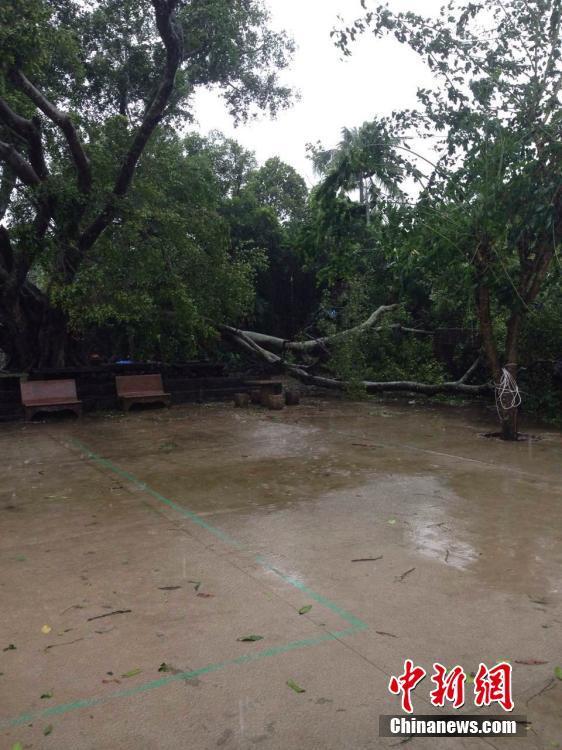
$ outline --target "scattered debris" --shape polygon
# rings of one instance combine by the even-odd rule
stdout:
[[[51,734],[53,730],[53,726],[51,723],[44,728],[43,733],[44,736],[47,736]]]
[[[298,614],[301,615],[307,614],[307,613],[311,611],[312,607],[313,606],[309,604],[302,607],[298,610]]]
[[[243,642],[253,642],[258,641],[263,639],[263,636],[257,635],[246,635],[248,636],[239,637],[236,641]]]
[[[124,610],[117,610],[100,615],[88,618],[87,621],[91,621],[111,616],[119,614],[123,614],[130,613],[133,611],[131,609],[128,609]]]
[[[68,607],[60,613],[62,615],[72,609],[84,609],[85,607],[84,605],[76,604],[75,604]]]
[[[14,644],[10,644],[2,650],[5,652],[12,650],[16,650],[16,646]]]
[[[189,580],[188,583],[190,583],[194,584],[194,590],[197,592],[201,586],[202,584],[202,582],[201,581],[197,581]]]
[[[555,677],[559,680],[562,681],[562,667],[558,666],[556,668],[555,666],[554,673]]]
[[[375,631],[377,634],[394,638],[398,638],[398,636],[394,634],[388,632],[382,631]]]
[[[210,598],[214,597],[214,595],[210,593],[200,592],[196,594],[198,595],[196,596],[203,598]]]
[[[409,575],[417,569],[414,567],[406,571],[401,575],[395,578],[396,582],[403,582],[408,575]]]
[[[387,523],[391,525],[397,524],[396,523],[396,519],[388,519]]]
[[[130,678],[135,676],[141,673],[143,669],[139,668],[135,668],[121,675],[123,679],[124,678]]]
[[[51,644],[45,647],[44,651],[46,652],[51,649],[56,647],[68,645],[71,645],[77,642],[84,640],[82,637],[69,642],[60,643],[56,644]]]
[[[118,678],[104,679],[106,678],[102,679],[102,683],[107,684],[112,683],[121,684],[121,682]]]
[[[170,666],[164,662],[165,663],[162,663],[158,669],[158,672],[170,672],[172,671]]]
[[[160,444],[159,449],[161,451],[165,452],[169,452],[179,447],[178,444],[172,441],[168,441],[170,442],[164,442]]]
[[[306,692],[306,690],[298,685],[294,680],[290,679],[289,679],[286,684],[290,688],[297,693],[302,693]]]
[[[42,694],[41,693],[40,699],[49,699],[53,697],[53,696],[52,692],[47,692]]]
[[[528,707],[531,701],[540,696],[551,689],[555,685],[556,679],[550,679],[539,691],[528,698],[525,703]],[[562,679],[562,669],[558,678],[558,679]],[[555,676],[556,674],[556,669],[560,669],[559,667],[555,669]]]
[[[181,589],[181,586],[165,586],[161,587],[158,587],[159,590],[166,591],[172,591],[176,590]]]
[[[445,563],[448,563],[449,558],[450,554],[450,552],[448,548],[446,551],[444,562],[445,560]]]
[[[525,665],[543,665],[548,663],[548,661],[539,660],[533,659],[525,659],[523,660],[514,660],[516,664]]]
[[[21,742],[17,742],[13,744],[11,750],[23,750],[23,746]]]
[[[380,447],[375,445],[370,444],[362,443],[352,443],[352,446],[357,447],[376,448]]]
[[[41,631],[44,634],[48,634],[52,631],[52,627],[46,624],[42,626]]]
[[[357,562],[376,561],[383,559],[383,555],[381,555],[377,557],[363,558],[352,559],[351,562],[353,563]]]

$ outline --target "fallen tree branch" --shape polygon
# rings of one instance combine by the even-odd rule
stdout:
[[[375,328],[376,324],[383,315],[398,308],[397,304],[381,306],[376,310],[363,322],[349,329],[332,335],[304,341],[291,341],[261,333],[250,331],[241,331],[247,338],[272,351],[291,351],[308,354],[319,351],[326,351],[327,347],[342,340],[371,329],[379,331],[383,328]],[[394,324],[388,328],[402,328],[401,324]],[[405,329],[403,330],[415,331],[415,329]]]
[[[254,337],[250,337],[245,331],[228,326],[220,326],[219,330],[225,338],[251,354],[259,357],[270,365],[281,366],[290,374],[303,383],[333,390],[345,390],[347,383],[338,379],[315,375],[309,372],[302,366],[285,361],[283,358],[259,345]],[[489,383],[474,385],[469,385],[465,382],[475,370],[479,360],[476,361],[462,378],[456,381],[433,384],[422,383],[415,381],[387,381],[383,382],[361,381],[360,385],[370,394],[386,391],[403,392],[414,392],[429,395],[462,393],[468,395],[479,395],[491,392],[493,386]]]

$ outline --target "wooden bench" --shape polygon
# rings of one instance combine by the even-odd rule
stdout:
[[[72,379],[65,380],[52,380],[20,381],[21,400],[25,410],[25,417],[27,421],[31,420],[35,413],[39,411],[54,411],[71,410],[79,417],[82,412],[82,403],[77,399],[76,382]]]
[[[162,403],[168,406],[171,404],[171,398],[169,393],[164,392],[163,387],[162,379],[160,374],[149,374],[145,375],[115,376],[117,394],[125,411],[130,410],[131,406],[137,403]]]

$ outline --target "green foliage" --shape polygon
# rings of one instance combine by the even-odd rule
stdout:
[[[122,329],[135,338],[135,356],[153,356],[155,351],[164,359],[193,356],[199,346],[215,338],[215,326],[225,320],[236,320],[248,312],[253,301],[253,279],[258,256],[244,256],[230,250],[228,225],[219,214],[220,200],[220,183],[213,171],[213,163],[201,153],[189,154],[183,142],[174,136],[154,140],[146,153],[127,203],[125,220],[97,243],[92,263],[82,267],[72,287],[61,287],[53,292],[57,302],[69,312],[74,330],[86,330],[91,327]]]
[[[308,192],[305,182],[293,167],[282,162],[277,156],[266,161],[264,165],[252,174],[247,186],[248,191],[254,194],[259,205],[272,207],[279,221],[286,223],[302,220]]]
[[[23,327],[20,339],[40,340],[37,329],[45,315],[26,309],[22,324],[14,311],[12,287],[24,298],[24,305],[34,299],[68,323],[76,337],[113,338],[122,350],[124,337],[135,341],[135,356],[185,357],[215,338],[218,322],[237,322],[252,310],[256,270],[264,265],[264,244],[256,241],[251,248],[236,240],[223,208],[237,197],[256,168],[255,156],[221,135],[179,137],[191,119],[191,98],[198,88],[212,86],[222,94],[235,120],[245,120],[260,111],[274,113],[290,104],[293,93],[279,82],[279,73],[290,61],[294,46],[285,33],[270,29],[270,17],[262,0],[180,0],[166,3],[147,0],[8,0],[0,5],[0,210],[6,230],[0,238],[0,345],[6,348],[15,337],[8,332]],[[258,219],[280,231],[264,208]],[[36,359],[35,353],[18,351],[14,354],[29,363]],[[294,191],[299,177],[286,171],[286,180]],[[293,193],[293,212],[305,195]]]

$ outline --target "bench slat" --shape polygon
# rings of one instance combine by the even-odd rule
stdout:
[[[118,376],[115,378],[118,397],[137,397],[143,395],[168,395],[164,393],[162,379],[160,374],[148,374],[144,375]]]
[[[20,386],[22,402],[25,406],[26,404],[37,405],[43,403],[52,403],[53,398],[61,403],[78,403],[76,384],[74,380],[53,380],[43,381],[39,380],[35,381],[20,382]]]

